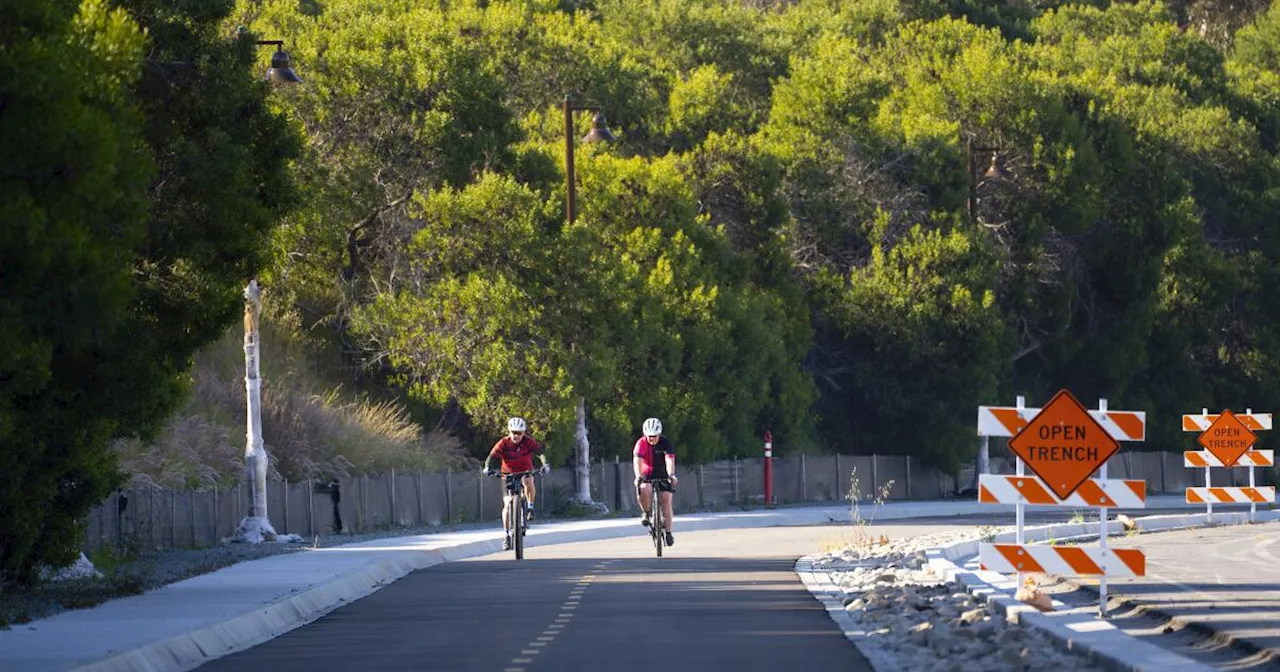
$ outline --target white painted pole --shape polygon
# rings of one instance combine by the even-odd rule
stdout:
[[[1207,521],[1212,524],[1212,514],[1213,510],[1211,498],[1207,497],[1206,506]],[[1210,467],[1206,466],[1204,469],[1205,485],[1206,489],[1211,487],[1211,476]],[[1208,408],[1202,408],[1202,415],[1208,415]]]
[[[1020,545],[1024,544],[1025,510],[1024,496],[1019,495],[1017,503],[1015,504],[1016,520],[1016,544]],[[1021,457],[1015,455],[1016,473],[1018,477],[1025,476],[1025,465]],[[1025,408],[1025,396],[1019,395],[1016,400],[1016,407],[1020,410]],[[1023,588],[1024,572],[1018,572],[1017,576],[1018,584],[1018,588]]]
[[[1256,522],[1256,503],[1250,499],[1250,509],[1249,522],[1252,523]],[[1248,468],[1249,480],[1249,487],[1251,488],[1255,487],[1255,477],[1254,468],[1251,463]],[[1252,415],[1252,409],[1248,408],[1246,412],[1248,415]],[[1248,448],[1252,449],[1253,445]]]
[[[1255,478],[1255,472],[1254,468],[1251,464],[1248,468],[1249,478],[1249,487],[1252,488],[1256,487]],[[1256,503],[1251,498],[1250,507],[1250,515],[1249,519],[1251,523],[1256,522]]]
[[[1109,527],[1108,523],[1109,511],[1108,507],[1101,507],[1099,511],[1099,522],[1100,526],[1099,543],[1103,558],[1107,557]],[[1108,594],[1107,578],[1104,573],[1099,579],[1099,617],[1105,619],[1108,615],[1107,608]],[[1108,475],[1108,469],[1105,460],[1099,470],[1099,478],[1105,480]],[[1104,398],[1099,400],[1099,410],[1106,411],[1108,407],[1108,401]]]
[[[262,437],[261,418],[260,339],[259,325],[260,313],[260,290],[256,281],[252,279],[245,289],[245,297],[249,303],[246,308],[244,348],[246,355],[246,382],[248,419],[247,428],[246,457],[249,469],[252,507],[248,516],[267,519],[267,510],[265,480],[267,461]]]
[[[262,437],[261,415],[260,338],[259,326],[261,302],[260,289],[256,280],[251,280],[244,290],[245,305],[244,326],[245,378],[247,405],[246,442],[245,459],[251,493],[251,507],[247,515],[239,524],[232,538],[237,541],[252,543],[276,540],[276,534],[268,520],[266,485],[267,457]]]

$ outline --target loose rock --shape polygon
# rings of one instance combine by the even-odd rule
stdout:
[[[881,672],[901,670],[925,670],[941,672],[1006,672],[1032,670],[1092,671],[1097,669],[1081,657],[1065,653],[1043,632],[1023,629],[987,612],[984,603],[972,597],[961,582],[945,582],[928,567],[925,550],[974,537],[978,534],[954,532],[844,549],[816,558],[812,564],[814,571],[826,571],[845,594],[845,609],[869,635],[861,644],[879,653],[877,665]],[[889,667],[884,660],[894,661]]]

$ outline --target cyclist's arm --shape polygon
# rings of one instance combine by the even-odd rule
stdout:
[[[676,462],[674,453],[668,452],[665,456],[665,461],[668,475],[674,479],[676,476],[676,472],[675,468]]]
[[[546,446],[529,436],[529,440],[533,442],[533,454],[537,456],[540,461],[540,466],[533,468],[533,472],[547,467],[547,460],[545,456],[545,452]]]
[[[644,458],[642,454],[642,447],[638,442],[633,451],[633,468],[635,480],[638,480],[642,477],[644,469]],[[640,441],[644,441],[643,437]]]
[[[484,462],[483,469],[486,471],[490,469],[490,463],[493,458],[499,454],[501,442],[500,440],[491,450],[487,456]]]

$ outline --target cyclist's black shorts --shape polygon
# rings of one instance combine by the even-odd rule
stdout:
[[[648,482],[654,486],[658,492],[669,492],[674,493],[675,487],[673,483],[668,479],[655,479]]]

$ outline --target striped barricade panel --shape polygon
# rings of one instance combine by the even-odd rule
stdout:
[[[1263,503],[1275,501],[1275,488],[1270,486],[1261,486],[1257,487],[1187,487],[1186,492],[1186,502],[1199,504],[1214,503]]]
[[[978,407],[978,436],[1014,436],[1040,412],[1040,408],[995,407],[982,406]],[[1114,411],[1088,410],[1089,414],[1106,430],[1111,437],[1119,441],[1145,441],[1145,412],[1135,411]]]
[[[1274,466],[1274,451],[1270,449],[1248,451],[1241,456],[1234,466],[1239,467],[1265,467]],[[1189,468],[1222,467],[1223,463],[1218,457],[1207,451],[1184,451],[1184,466]]]
[[[1205,432],[1221,414],[1183,414],[1182,419],[1182,426],[1184,431],[1191,432]],[[1232,413],[1248,428],[1253,431],[1272,430],[1272,413]]]
[[[1035,476],[984,475],[979,477],[979,501],[984,503],[1003,504],[1014,504],[1021,503],[1038,506],[1104,507],[1129,508],[1146,508],[1146,482],[1142,480],[1098,479],[1085,480],[1071,495],[1064,499],[1060,498]]]
[[[1134,549],[1105,549],[1094,547],[1055,546],[1006,544],[981,544],[979,548],[979,558],[982,569],[1007,574],[1022,572],[1034,572],[1063,575],[1093,575],[1113,577],[1145,576],[1145,556],[1142,551]]]

